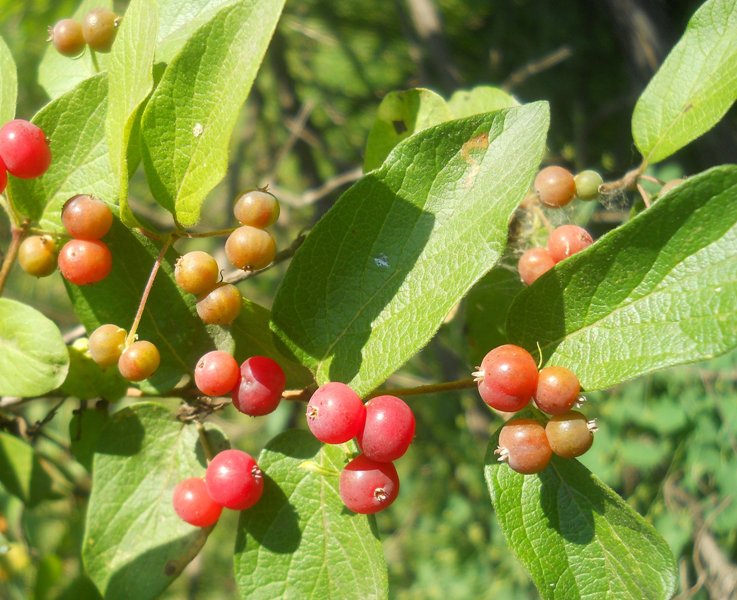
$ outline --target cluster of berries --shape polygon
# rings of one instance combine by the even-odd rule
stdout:
[[[219,520],[223,507],[238,511],[248,509],[257,503],[263,492],[263,474],[252,456],[240,450],[230,449],[218,453],[208,464],[204,478],[191,478],[181,481],[174,489],[172,500],[174,509],[178,516],[186,522],[197,527],[211,527]]]
[[[44,133],[39,127],[28,121],[21,119],[16,119],[8,122],[0,128],[0,194],[4,191],[7,184],[7,177],[8,173],[16,177],[24,179],[30,179],[38,177],[45,173],[51,162],[51,154],[48,142]]]
[[[102,367],[108,367],[117,363],[120,374],[129,381],[137,382],[148,378],[158,369],[160,362],[160,354],[157,347],[151,342],[144,340],[130,340],[126,330],[114,324],[103,324],[92,332],[89,338],[88,351],[93,360]]]
[[[271,194],[264,190],[252,190],[240,195],[234,206],[234,215],[241,225],[230,234],[225,245],[226,256],[235,267],[247,271],[255,271],[266,267],[274,260],[276,253],[276,244],[273,237],[264,228],[274,224],[278,218],[280,211],[278,200]],[[202,321],[208,324],[230,325],[238,316],[242,305],[240,291],[232,284],[220,282],[220,269],[214,257],[204,251],[192,251],[179,258],[175,266],[175,279],[180,288],[198,297],[197,312]]]
[[[88,12],[81,23],[71,18],[62,19],[49,29],[49,36],[47,41],[51,42],[59,53],[65,56],[76,57],[82,53],[86,44],[94,51],[105,53],[109,52],[115,39],[122,18],[107,8],[95,8]]]
[[[598,172],[591,170],[582,171],[575,176],[568,170],[559,166],[549,166],[540,170],[534,180],[533,187],[536,195],[542,204],[551,208],[560,208],[567,205],[575,198],[583,200],[593,200],[598,198],[600,187],[603,183],[603,179]]]
[[[492,349],[484,358],[479,369],[474,373],[482,399],[494,409],[506,412],[515,412],[525,408],[533,399],[538,409],[553,416],[545,426],[533,419],[514,419],[505,424],[500,434],[498,453],[501,460],[508,462],[511,468],[521,473],[537,473],[546,467],[553,453],[566,458],[580,456],[590,448],[596,427],[594,421],[589,421],[580,413],[571,409],[580,401],[580,384],[576,375],[566,368],[558,366],[548,366],[539,371],[532,355],[521,347],[509,344]]]
[[[306,413],[308,427],[318,440],[330,444],[340,444],[355,438],[362,453],[348,463],[340,475],[339,494],[345,506],[356,513],[369,514],[384,510],[395,500],[399,492],[399,478],[393,462],[404,455],[412,441],[415,431],[415,418],[409,406],[399,398],[389,395],[376,396],[364,404],[352,388],[340,382],[330,382],[318,388],[309,401]]]
[[[526,285],[530,285],[559,262],[585,249],[593,243],[591,235],[584,229],[575,225],[567,224],[558,227],[549,234],[546,248],[540,247],[529,248],[523,253],[518,262],[518,271],[521,279]]]

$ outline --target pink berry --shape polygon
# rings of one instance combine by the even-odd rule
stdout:
[[[539,409],[549,414],[556,415],[565,413],[571,409],[579,399],[580,389],[580,384],[576,375],[566,368],[557,366],[549,366],[542,369],[539,373],[536,391],[534,396],[535,402]]]
[[[17,119],[7,122],[0,130],[0,157],[11,174],[20,178],[34,178],[43,174],[48,168],[51,162],[51,153],[44,133],[40,128],[26,120]]]
[[[172,498],[174,510],[181,519],[190,524],[199,527],[209,527],[215,524],[218,520],[222,511],[222,506],[216,503],[208,494],[204,480],[200,478],[189,478],[181,482],[175,487]]]
[[[393,463],[382,463],[373,461],[362,454],[350,461],[341,473],[339,487],[340,497],[347,508],[354,512],[364,514],[372,514],[385,509],[395,500],[399,492],[399,478]]]
[[[98,282],[104,279],[112,269],[112,256],[108,247],[104,242],[97,240],[84,240],[72,239],[63,246],[58,257],[58,265],[63,277],[72,283],[79,286]]]
[[[78,194],[67,200],[62,209],[62,223],[72,238],[91,240],[101,239],[110,229],[114,218],[109,207],[101,200],[88,194]]]
[[[533,247],[525,251],[520,258],[518,262],[518,271],[521,279],[526,285],[530,285],[545,273],[555,266],[555,261],[546,248]]]
[[[261,416],[273,412],[277,407],[281,399],[286,383],[286,379],[283,371],[277,362],[267,357],[259,356],[253,356],[246,360],[240,367],[240,381],[232,391],[233,404],[238,411],[251,416]]]
[[[359,396],[348,386],[339,382],[330,382],[317,389],[309,401],[306,413],[308,426],[317,439],[325,443],[336,444],[346,442],[359,435],[364,426],[366,415],[366,409]]]
[[[415,431],[415,419],[412,411],[408,405],[399,398],[389,395],[374,397],[365,404],[366,418],[364,428],[358,436],[358,443],[363,453],[367,458],[377,462],[388,463],[398,459],[404,455],[412,441]]]
[[[262,473],[253,457],[246,453],[239,450],[230,449],[220,452],[208,465],[205,477],[205,481],[208,493],[214,501],[223,506],[235,510],[242,510],[252,507],[262,496],[264,482]]]
[[[195,367],[194,376],[196,386],[202,393],[208,396],[222,396],[231,392],[238,383],[239,375],[239,368],[236,360],[229,353],[217,350],[209,352],[202,356]]]
[[[499,446],[495,452],[499,457],[499,462],[507,462],[514,471],[524,474],[531,474],[540,472],[546,468],[552,456],[552,451],[543,425],[533,419],[525,418],[509,420],[503,427],[499,436]]]
[[[520,410],[526,406],[535,392],[538,380],[538,374],[537,365],[529,352],[518,346],[507,344],[498,347],[490,351],[483,359],[480,370],[475,374],[482,399],[491,407],[501,411],[512,412]]]
[[[584,229],[575,225],[568,224],[558,227],[550,234],[547,244],[547,248],[550,255],[556,263],[561,261],[577,253],[591,245],[593,242],[591,235]]]

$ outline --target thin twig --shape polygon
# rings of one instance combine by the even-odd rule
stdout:
[[[308,121],[316,105],[315,99],[308,99],[301,107],[297,115],[293,121],[289,126],[290,134],[287,140],[277,154],[272,167],[271,172],[267,180],[269,185],[273,183],[276,178],[277,172],[282,162],[291,151],[298,139],[300,139]]]
[[[4,259],[0,268],[0,296],[1,296],[10,273],[17,257],[18,251],[25,234],[27,223],[20,227],[12,227],[11,241]]]
[[[518,86],[531,77],[543,71],[555,66],[571,57],[574,54],[569,46],[563,46],[546,55],[541,58],[530,62],[511,73],[502,84],[502,89],[509,91]]]
[[[329,195],[338,189],[361,178],[364,174],[360,166],[335,176],[314,189],[308,190],[301,195],[292,193],[287,190],[272,184],[270,187],[270,191],[286,204],[295,207],[302,207],[316,202]]]

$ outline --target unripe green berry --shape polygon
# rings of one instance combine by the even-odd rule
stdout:
[[[89,338],[88,349],[90,355],[94,362],[101,366],[106,367],[117,363],[124,349],[127,333],[125,330],[113,324],[104,324],[93,331]]]
[[[43,235],[39,236],[30,236],[24,239],[20,245],[18,252],[18,261],[22,269],[29,274],[38,277],[44,277],[49,275],[55,271],[57,264],[57,247],[53,238],[48,235]]]
[[[603,179],[599,173],[593,170],[584,170],[577,174],[574,179],[577,197],[583,200],[592,200],[599,197],[599,188],[603,183]]]

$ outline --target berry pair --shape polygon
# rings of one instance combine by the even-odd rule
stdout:
[[[51,152],[45,134],[39,127],[28,121],[21,119],[15,119],[7,123],[0,128],[0,194],[4,191],[7,184],[7,173],[19,178],[28,179],[39,177],[45,173],[51,162]]]
[[[72,18],[62,19],[49,29],[48,41],[52,42],[57,51],[64,56],[74,57],[79,56],[87,44],[93,50],[99,52],[109,52],[115,39],[121,18],[112,11],[106,8],[96,8],[87,13],[81,24]]]
[[[192,478],[182,481],[175,487],[172,498],[174,510],[181,519],[197,527],[209,527],[215,524],[219,518],[223,508],[229,508],[233,510],[245,510],[256,504],[263,493],[263,475],[256,462],[248,453],[232,449],[220,452],[209,462],[204,478]]]
[[[579,401],[580,385],[578,379],[571,371],[563,367],[553,366],[545,367],[538,373],[537,365],[531,354],[519,346],[508,344],[492,349],[484,358],[479,369],[473,374],[477,382],[479,393],[484,401],[492,408],[506,412],[515,412],[524,408],[533,398],[539,409],[549,414],[558,415],[568,411]]]
[[[89,337],[89,353],[93,360],[102,367],[108,367],[117,363],[120,374],[129,381],[137,382],[148,378],[157,370],[160,363],[160,354],[157,348],[153,343],[143,340],[136,341],[126,346],[127,338],[127,331],[113,324],[105,324],[98,327]]]
[[[520,277],[526,285],[530,285],[541,276],[552,268],[559,262],[585,249],[593,243],[591,235],[584,229],[575,225],[567,224],[558,227],[549,235],[546,248],[536,247],[526,250],[519,259],[518,270]]]
[[[278,200],[267,191],[257,189],[242,194],[237,200],[234,206],[234,215],[242,225],[231,233],[225,244],[225,252],[228,259],[236,268],[248,271],[254,271],[262,269],[269,265],[274,260],[276,253],[276,244],[274,238],[264,228],[274,224],[278,218],[280,211]]]
[[[345,505],[352,511],[365,514],[375,513],[388,507],[399,494],[399,479],[393,462],[405,454],[414,436],[415,428],[415,419],[411,410],[401,399],[389,395],[377,396],[364,405],[358,395],[347,385],[337,382],[332,382],[319,387],[309,401],[306,414],[308,426],[316,438],[325,443],[335,444],[347,442],[355,437],[362,452],[359,456],[350,461],[341,473],[340,484],[340,495]]]
[[[596,430],[595,421],[588,421],[582,413],[575,411],[568,411],[551,418],[544,426],[538,420],[527,418],[512,419],[503,426],[499,436],[499,444],[495,452],[499,457],[499,462],[507,462],[512,469],[523,474],[531,474],[540,472],[546,468],[553,454],[566,458],[578,457],[585,453],[593,443],[593,434]]]
[[[271,413],[277,408],[286,384],[286,379],[283,371],[277,362],[267,357],[253,356],[244,361],[240,367],[234,357],[223,351],[211,351],[204,355],[198,362],[194,372],[195,384],[202,393],[209,396],[220,396],[231,394],[235,409],[250,416],[261,416]]]
[[[535,192],[541,203],[552,208],[560,208],[568,204],[576,197],[585,200],[591,200],[599,197],[599,187],[604,183],[600,174],[592,170],[585,170],[575,176],[565,168],[558,166],[548,166],[538,172],[533,185]]]

